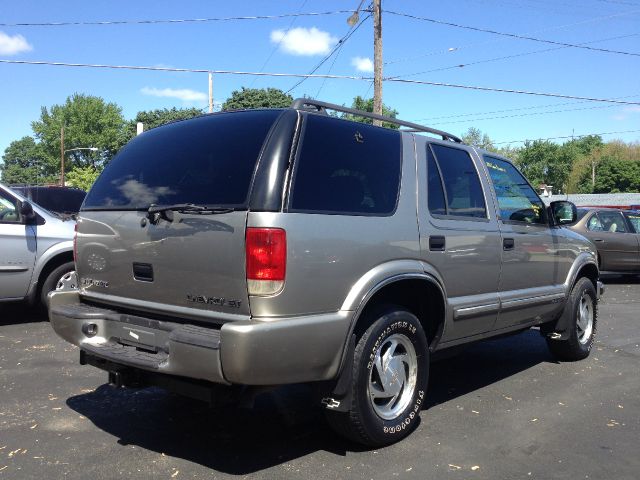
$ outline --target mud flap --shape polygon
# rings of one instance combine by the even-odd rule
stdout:
[[[323,382],[314,386],[314,396],[321,407],[332,411],[345,412],[349,411],[351,405],[353,369],[353,362],[356,340],[355,333],[350,338],[347,348],[344,365],[336,379],[329,382]]]

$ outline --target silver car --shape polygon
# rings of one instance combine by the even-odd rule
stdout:
[[[80,361],[108,371],[110,383],[120,386],[158,385],[211,401],[248,389],[236,388],[310,382],[333,428],[350,439],[373,446],[396,442],[414,429],[425,404],[431,354],[462,344],[537,327],[559,359],[578,360],[590,354],[596,330],[598,298],[602,290],[594,246],[584,237],[563,227],[577,218],[574,204],[554,201],[549,210],[509,160],[463,144],[456,136],[426,127],[303,98],[287,109],[255,110],[207,115],[149,130],[128,143],[108,165],[87,196],[78,220],[77,261],[80,291],[50,294],[49,314],[55,332],[80,348]],[[392,130],[326,115],[326,109],[395,123],[409,130]]]
[[[28,201],[22,196],[0,183],[0,302],[27,300],[31,303],[46,305],[47,295],[51,290],[76,287],[73,254],[73,236],[76,222],[69,217],[58,216],[35,204]]]

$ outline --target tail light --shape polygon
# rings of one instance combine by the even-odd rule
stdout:
[[[76,223],[74,227],[73,247],[73,259],[76,264],[77,262],[77,234],[78,224]]]
[[[285,230],[277,228],[262,228],[248,227],[246,233],[246,272],[248,291],[249,295],[271,295],[277,293],[283,288],[286,274],[286,263],[287,251]]]

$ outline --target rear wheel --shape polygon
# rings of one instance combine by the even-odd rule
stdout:
[[[359,443],[374,447],[391,444],[407,436],[418,424],[420,411],[424,403],[429,369],[429,357],[428,344],[420,322],[412,313],[400,307],[389,306],[379,311],[374,322],[358,340],[354,353],[351,404],[348,412],[326,411],[329,424],[340,434]]]
[[[54,290],[73,290],[77,288],[77,281],[74,262],[66,262],[53,270],[48,274],[41,287],[40,296],[41,305],[46,308],[48,303],[47,300],[48,293]]]
[[[547,337],[548,348],[558,359],[569,361],[581,360],[588,356],[594,343],[597,324],[597,299],[595,287],[589,278],[582,277],[577,281],[572,290],[563,315],[569,315],[569,337],[565,340],[555,340]]]

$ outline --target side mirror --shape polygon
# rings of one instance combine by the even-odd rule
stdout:
[[[553,224],[559,226],[571,224],[577,222],[577,208],[572,202],[566,201],[555,201],[550,204],[549,210],[551,219]]]
[[[19,207],[19,211],[21,218],[27,221],[31,221],[35,219],[36,217],[35,213],[31,204],[30,203],[25,201],[26,202],[21,202],[20,206]]]

